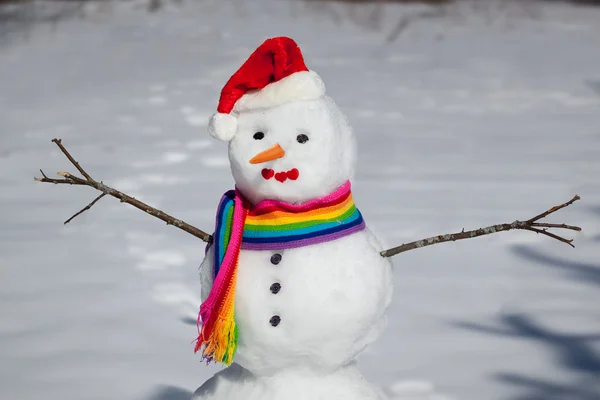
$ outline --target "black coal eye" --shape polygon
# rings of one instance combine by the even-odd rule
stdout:
[[[298,142],[302,144],[306,143],[309,139],[307,135],[303,134],[299,134],[296,139],[297,141]]]
[[[263,132],[256,132],[253,136],[254,139],[257,140],[262,140],[264,137],[265,136]]]

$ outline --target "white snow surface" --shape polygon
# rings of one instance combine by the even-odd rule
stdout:
[[[384,5],[379,28],[354,23],[344,17],[373,11],[340,5],[317,10],[299,2],[261,0],[246,4],[227,2],[188,2],[150,14],[127,3],[88,11],[86,17],[35,26],[0,38],[0,399],[184,399],[221,368],[202,364],[192,350],[200,292],[197,269],[204,255],[204,243],[112,199],[104,199],[65,227],[61,223],[96,197],[92,189],[33,183],[40,167],[50,176],[57,171],[76,171],[49,140],[58,136],[93,177],[206,230],[212,230],[216,205],[222,193],[232,187],[226,145],[207,136],[205,123],[215,111],[219,92],[226,80],[267,36],[288,35],[301,45],[308,67],[319,72],[330,95],[349,118],[358,140],[358,165],[353,187],[354,198],[371,229],[390,246],[430,236],[530,217],[579,193],[583,199],[549,219],[582,226],[585,231],[564,233],[575,238],[576,249],[531,232],[510,232],[408,252],[394,257],[394,297],[388,312],[389,323],[381,338],[360,355],[358,366],[368,380],[396,399],[595,399],[600,397],[600,38],[600,10],[559,4],[535,4],[525,12],[517,6],[482,10],[453,5],[441,13],[427,13],[424,6]],[[410,21],[393,42],[385,40],[403,16]]]

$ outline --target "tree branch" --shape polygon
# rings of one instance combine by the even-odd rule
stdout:
[[[542,223],[532,223],[531,225],[535,227],[557,228],[568,229],[570,230],[581,231],[580,227],[563,224]]]
[[[568,206],[575,202],[576,201],[581,199],[578,195],[575,195],[572,199],[565,203],[555,206],[540,214],[532,218],[527,221],[529,223],[533,223],[547,216],[548,215]]]
[[[89,204],[81,210],[64,222],[64,225],[68,224],[69,222],[87,210],[88,210],[98,201],[107,194],[105,193],[101,193],[100,195]]]
[[[35,178],[35,180],[40,182],[58,184],[81,185],[89,186],[103,193],[88,205],[65,222],[65,225],[74,218],[92,207],[98,201],[106,195],[114,197],[125,203],[129,204],[163,221],[195,236],[208,243],[212,242],[212,236],[195,227],[164,212],[148,205],[126,194],[93,179],[79,164],[71,155],[63,145],[60,139],[54,139],[52,140],[69,160],[85,178],[84,179],[66,172],[60,172],[57,174],[63,178],[59,179],[54,179],[47,177],[41,169],[42,178]]]
[[[61,142],[61,139],[57,139],[55,138],[51,140],[58,146],[63,153],[69,160],[88,181],[93,181],[93,180],[87,173],[79,164],[78,162],[74,160],[72,156],[69,153],[64,147]]]
[[[572,244],[573,240],[574,239],[567,239],[549,232],[545,229],[539,230],[541,229],[531,228],[523,228],[537,233],[543,234],[560,241],[569,244],[572,248],[576,247]]]
[[[463,228],[462,232],[435,236],[401,245],[381,252],[382,257],[391,257],[403,252],[439,243],[473,238],[499,232],[513,230],[517,229],[530,231],[545,235],[574,247],[572,243],[573,239],[567,239],[547,231],[548,228],[568,229],[577,231],[581,231],[581,227],[563,224],[541,223],[535,222],[561,209],[570,205],[581,198],[576,194],[570,201],[551,208],[548,210],[526,221],[516,221],[512,223],[499,224],[465,232]],[[537,229],[541,227],[545,229]]]

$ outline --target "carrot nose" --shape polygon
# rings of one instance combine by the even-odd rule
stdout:
[[[259,153],[248,161],[252,164],[258,164],[277,159],[281,158],[285,155],[285,151],[281,147],[279,144],[275,144],[274,146]]]

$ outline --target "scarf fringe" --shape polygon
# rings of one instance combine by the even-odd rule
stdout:
[[[237,348],[238,332],[237,326],[233,318],[217,318],[214,324],[213,333],[207,340],[203,340],[204,328],[197,341],[195,352],[202,349],[202,360],[207,362],[216,361],[229,366],[232,362]]]

